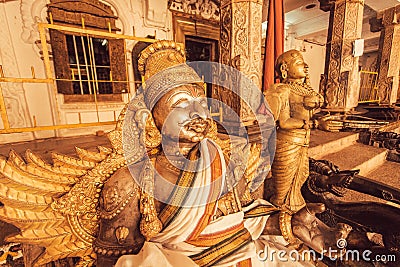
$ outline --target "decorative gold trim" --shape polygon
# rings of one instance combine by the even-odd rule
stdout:
[[[163,225],[158,216],[155,206],[153,194],[154,188],[154,174],[155,158],[147,161],[143,167],[141,174],[141,188],[142,188],[140,196],[140,212],[142,216],[140,222],[139,228],[141,233],[145,238],[148,241],[153,237],[157,235],[162,229]]]
[[[285,211],[281,211],[279,215],[279,225],[282,235],[287,242],[292,245],[297,244],[299,244],[300,241],[294,235],[292,231],[292,227],[291,223],[292,215]]]
[[[129,230],[127,227],[119,226],[115,231],[115,233],[117,240],[119,244],[124,244],[126,240],[127,236],[128,236],[130,231]]]
[[[227,255],[234,253],[250,243],[252,239],[250,234],[246,228],[244,228],[241,230],[236,232],[236,233],[225,239],[216,245],[209,248],[197,254],[189,256],[190,258],[200,266],[204,267],[208,266],[212,266],[220,261]]]

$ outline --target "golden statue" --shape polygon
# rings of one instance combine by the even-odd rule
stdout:
[[[77,148],[78,158],[53,154],[54,165],[48,164],[27,150],[26,161],[12,151],[8,159],[0,158],[0,201],[5,204],[0,210],[0,219],[15,225],[21,230],[20,234],[10,237],[8,241],[35,245],[46,248],[35,262],[35,267],[65,257],[80,257],[76,266],[162,266],[230,266],[238,264],[270,266],[275,263],[270,258],[264,262],[257,258],[257,252],[266,247],[277,250],[285,250],[287,244],[299,244],[300,240],[320,252],[336,242],[336,238],[346,238],[348,230],[333,231],[317,219],[314,214],[323,210],[323,205],[311,205],[293,215],[282,210],[262,199],[252,199],[248,189],[249,182],[256,176],[255,171],[260,159],[260,148],[256,143],[237,148],[228,140],[218,139],[215,122],[210,118],[202,80],[185,62],[184,52],[179,45],[171,41],[159,41],[146,48],[139,59],[139,68],[145,78],[145,86],[124,109],[119,117],[115,130],[108,134],[113,148],[99,147],[98,154]],[[236,170],[226,164],[230,157],[244,158],[244,153],[249,154],[246,158],[246,169],[238,179]],[[309,261],[283,262],[278,266],[310,266]],[[308,105],[314,103],[311,97]]]
[[[301,188],[309,174],[308,165],[309,167],[308,150],[310,135],[310,129],[317,126],[311,118],[314,110],[322,105],[324,100],[322,96],[313,90],[310,85],[308,77],[308,66],[305,62],[300,52],[296,50],[290,50],[279,56],[276,63],[276,70],[282,83],[275,84],[265,92],[266,99],[272,111],[278,127],[277,134],[277,141],[274,162],[272,166],[272,176],[275,188],[274,195],[271,199],[272,203],[285,209],[295,212],[299,210],[305,206],[305,201],[301,194]]]

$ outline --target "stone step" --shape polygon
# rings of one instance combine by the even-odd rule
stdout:
[[[333,153],[337,152],[356,143],[359,138],[359,134],[352,132],[328,132],[317,130],[312,130],[311,134],[309,150],[309,157],[320,159],[325,157],[323,156]]]
[[[315,159],[322,159],[328,160],[332,162],[336,165],[342,170],[349,170],[360,169],[360,175],[366,176],[372,171],[380,166],[387,161],[385,160],[387,152],[387,149],[370,146],[359,143],[355,143],[353,144],[333,153],[328,154],[321,157],[319,156]]]
[[[400,163],[396,162],[385,161],[384,163],[370,172],[365,176],[371,179],[388,185],[396,188],[400,188]],[[348,192],[342,200],[349,201],[376,201],[382,203],[384,203],[395,206],[400,208],[400,205],[378,198],[361,193],[350,190]]]

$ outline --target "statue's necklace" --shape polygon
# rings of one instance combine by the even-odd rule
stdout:
[[[290,87],[292,92],[293,92],[299,95],[304,96],[310,96],[315,95],[315,93],[313,89],[312,89],[310,85],[302,83],[294,82],[289,82],[288,84]]]

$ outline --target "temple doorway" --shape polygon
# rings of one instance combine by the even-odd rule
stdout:
[[[203,38],[202,37],[186,35],[185,38],[185,44],[186,58],[188,62],[209,61],[218,62],[218,41],[213,39]],[[197,71],[200,77],[206,80],[210,80],[206,78],[211,76],[211,69],[202,67],[195,63],[197,66]],[[208,83],[207,82],[206,95],[209,98],[211,98],[212,92],[212,84]]]

